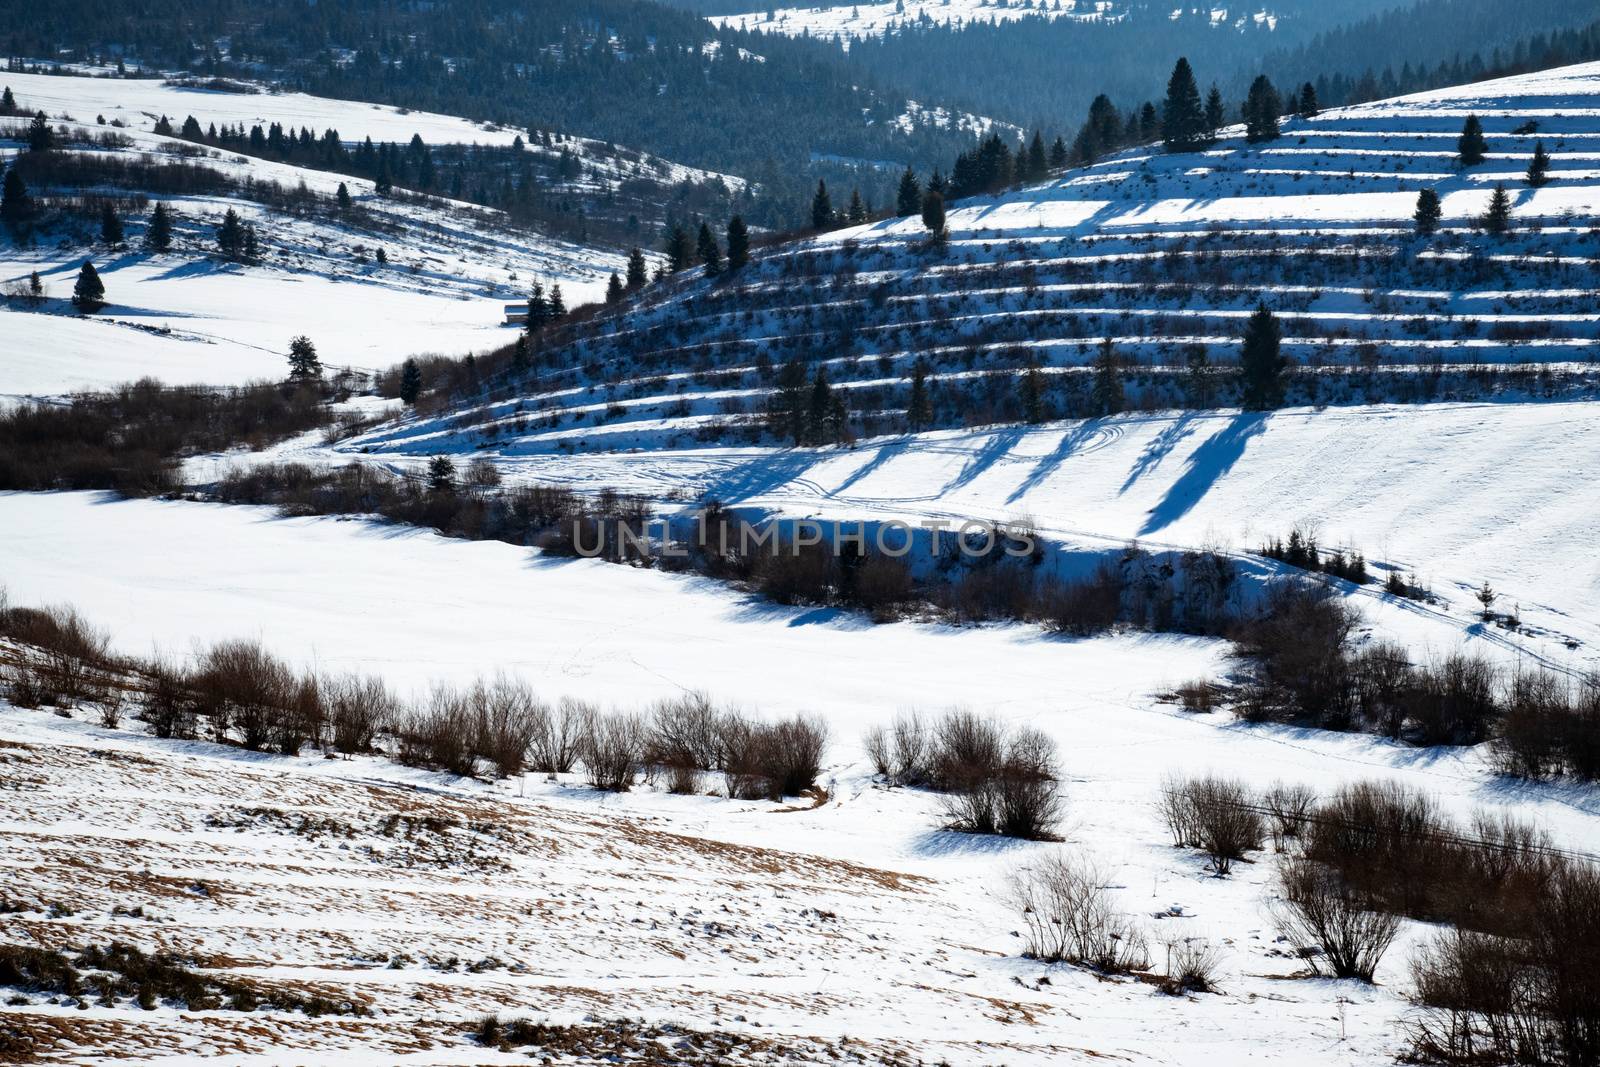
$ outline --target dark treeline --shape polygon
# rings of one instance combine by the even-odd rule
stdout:
[[[956,130],[922,127],[906,135],[892,121],[906,109],[903,95],[849,68],[835,48],[813,41],[760,39],[760,61],[740,55],[755,38],[716,31],[692,14],[632,0],[565,0],[531,9],[508,0],[469,0],[403,8],[372,0],[336,5],[159,0],[136,11],[100,0],[66,10],[21,12],[10,0],[0,5],[0,37],[9,55],[55,55],[58,46],[104,54],[121,48],[142,64],[257,76],[265,69],[280,72],[288,85],[318,94],[399,104],[529,128],[557,129],[648,149],[669,159],[752,177],[787,211],[817,173],[848,181],[857,169],[849,160],[913,162],[928,168],[964,148],[971,135]],[[200,43],[225,37],[232,42],[227,57]]]

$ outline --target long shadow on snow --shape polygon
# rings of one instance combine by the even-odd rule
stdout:
[[[1122,494],[1147,473],[1157,468],[1177,444],[1193,432],[1195,422],[1199,417],[1195,412],[1185,412],[1149,442],[1134,464],[1118,492]]]
[[[904,438],[880,446],[871,458],[825,495],[831,498],[835,497],[848,490],[907,450],[909,442]]]
[[[913,854],[923,857],[932,857],[966,855],[998,855],[1009,854],[1034,847],[1038,843],[1000,836],[968,833],[956,831],[935,829],[922,832],[911,839],[909,848]]]
[[[990,433],[988,441],[939,492],[940,497],[966,486],[1011,452],[1025,432],[1022,428],[1013,428]]]
[[[1231,419],[1228,425],[1201,444],[1189,458],[1187,469],[1169,488],[1165,496],[1150,512],[1140,531],[1141,535],[1151,534],[1169,525],[1188,513],[1211,488],[1227,473],[1243,454],[1250,439],[1265,432],[1267,415],[1261,413],[1241,413]]]
[[[1039,460],[1033,469],[1006,499],[1006,504],[1013,504],[1046,480],[1084,443],[1094,439],[1104,421],[1099,419],[1085,421],[1063,433],[1056,448],[1050,453]]]
[[[753,457],[721,473],[706,483],[704,493],[705,499],[714,499],[724,503],[736,503],[779,488],[796,480],[822,458],[817,454],[800,450],[789,450]]]

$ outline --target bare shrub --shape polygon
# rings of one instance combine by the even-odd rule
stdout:
[[[414,709],[404,718],[396,734],[399,760],[406,765],[438,769],[463,776],[471,776],[475,769],[474,744],[477,726],[468,695],[450,685],[438,684],[431,689],[425,706]]]
[[[194,739],[197,731],[198,707],[190,686],[187,674],[181,667],[166,660],[156,659],[146,664],[145,671],[148,681],[143,717],[158,738],[186,740]]]
[[[327,713],[330,739],[333,749],[342,754],[351,755],[371,752],[379,734],[393,728],[399,709],[397,700],[380,679],[350,675],[329,681],[326,686]]]
[[[579,744],[579,753],[591,787],[604,791],[623,792],[630,790],[643,767],[648,726],[646,720],[640,715],[622,712],[598,714],[588,720]]]
[[[1158,804],[1176,845],[1199,848],[1206,852],[1215,873],[1220,876],[1230,874],[1232,862],[1242,859],[1247,851],[1260,849],[1263,838],[1263,824],[1254,797],[1242,782],[1214,776],[1205,776],[1186,780],[1170,777],[1163,782]]]
[[[568,774],[579,759],[582,740],[589,730],[589,724],[599,713],[593,704],[564,696],[554,710],[542,706],[536,711],[533,736],[529,753],[531,769],[544,774]]]
[[[1216,710],[1220,704],[1221,689],[1218,684],[1208,679],[1201,678],[1180,685],[1172,692],[1175,699],[1184,710],[1195,713],[1210,713]]]
[[[1121,614],[1124,589],[1124,581],[1119,571],[1107,563],[1087,580],[1052,583],[1040,592],[1041,611],[1052,628],[1060,633],[1081,636],[1104,632],[1115,626]]]
[[[1253,721],[1305,722],[1325,728],[1349,729],[1353,722],[1355,697],[1345,652],[1359,617],[1326,586],[1316,580],[1278,582],[1269,590],[1262,612],[1238,624],[1232,633],[1240,655],[1251,662],[1251,677],[1240,688],[1240,708],[1246,718]]]
[[[1025,928],[1025,954],[1032,958],[1047,962],[1069,961],[1116,974],[1148,967],[1145,939],[1128,917],[1118,912],[1104,886],[1105,879],[1091,863],[1059,852],[1013,874],[1008,885],[1008,900],[1021,917]]]
[[[1371,981],[1376,967],[1399,931],[1399,917],[1381,909],[1379,903],[1357,892],[1335,870],[1314,861],[1299,858],[1284,861],[1280,874],[1280,897],[1273,905],[1273,914],[1280,931],[1301,949],[1301,953],[1319,973],[1325,966],[1336,977]]]
[[[296,680],[292,671],[257,642],[250,640],[229,640],[217,644],[201,652],[191,683],[204,712],[211,717],[213,733],[219,741],[229,739],[231,731],[237,730],[244,748],[261,750],[274,740],[274,729],[298,702]]]
[[[498,774],[504,777],[520,774],[526,764],[528,754],[544,722],[550,713],[525,682],[498,675],[490,682],[476,681],[469,695],[477,727],[474,747],[478,755],[493,763]]]
[[[1491,746],[1491,760],[1497,771],[1508,776],[1535,779],[1552,778],[1562,773],[1564,762],[1565,725],[1574,712],[1571,696],[1563,680],[1548,671],[1519,671],[1512,677],[1496,735]]]
[[[895,785],[910,786],[927,784],[931,778],[930,755],[933,748],[928,727],[915,711],[900,713],[889,727],[877,727],[868,733],[865,743],[868,755],[877,771]]]
[[[1162,987],[1163,991],[1173,995],[1216,991],[1216,980],[1222,957],[1220,949],[1207,939],[1198,937],[1183,937],[1169,940],[1165,943],[1167,954],[1167,979]]]
[[[1316,794],[1309,786],[1277,782],[1263,794],[1263,804],[1270,818],[1270,830],[1276,850],[1282,851],[1287,840],[1300,838],[1307,826],[1316,804]]]
[[[690,693],[658,702],[652,707],[646,762],[665,773],[669,792],[689,795],[698,791],[701,771],[722,767],[723,755],[718,711],[705,694]]]
[[[1030,840],[1055,840],[1055,830],[1060,821],[1063,805],[1057,786],[1054,743],[1040,731],[1024,728],[1005,738],[1000,752],[994,762],[977,773],[969,763],[945,800],[945,811],[950,820],[949,828],[971,833],[996,834]]]

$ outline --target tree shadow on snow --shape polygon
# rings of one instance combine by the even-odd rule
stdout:
[[[1141,537],[1158,531],[1186,515],[1241,458],[1251,438],[1265,432],[1267,415],[1251,411],[1234,416],[1227,425],[1202,443],[1189,458],[1186,470],[1168,489],[1164,497],[1150,512],[1140,531]]]

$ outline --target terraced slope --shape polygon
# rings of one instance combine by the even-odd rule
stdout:
[[[1288,400],[1321,403],[1547,395],[1587,388],[1571,375],[1600,353],[1600,64],[1589,64],[1286,120],[1280,140],[1247,145],[1238,129],[1202,154],[1131,151],[1032,189],[961,202],[950,210],[948,244],[932,245],[920,219],[889,219],[772,250],[731,278],[705,279],[698,269],[651,288],[621,312],[559,338],[532,376],[490,386],[488,405],[465,404],[443,421],[407,425],[416,449],[440,448],[438,434],[536,451],[761,441],[759,423],[785,362],[823,368],[847,405],[855,435],[903,430],[909,374],[919,358],[931,374],[934,425],[973,425],[1020,419],[1020,369],[1041,368],[1044,415],[1093,414],[1091,363],[1107,337],[1123,366],[1129,407],[1224,406],[1235,401],[1231,374],[1245,320],[1260,300],[1279,313],[1294,374]],[[1455,139],[1467,114],[1481,115],[1491,148],[1486,162],[1464,171],[1455,164]],[[1497,182],[1506,184],[1513,201],[1511,234],[1491,236],[1476,227]],[[1410,215],[1424,186],[1441,194],[1445,224],[1432,240],[1415,236]],[[1520,181],[1537,140],[1552,154],[1551,184],[1532,190]]]

